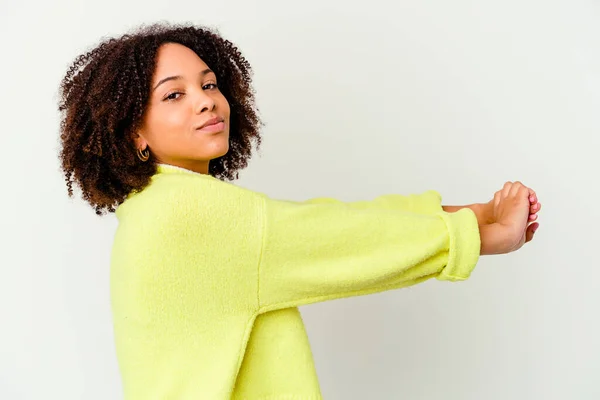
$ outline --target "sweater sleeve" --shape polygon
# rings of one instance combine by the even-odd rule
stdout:
[[[422,193],[406,195],[394,194],[383,195],[369,201],[356,201],[344,203],[352,207],[361,209],[372,208],[395,210],[400,210],[422,214],[433,214],[437,212],[443,211],[441,203],[442,198],[438,191],[430,190]],[[304,203],[311,204],[330,204],[335,203],[340,204],[344,202],[336,199],[323,197],[306,200]]]
[[[262,312],[340,298],[368,294],[413,285],[434,277],[440,280],[458,281],[467,279],[478,261],[480,249],[479,227],[474,213],[468,208],[454,213],[439,211],[429,215],[388,207],[380,207],[373,203],[346,203],[329,200],[320,200],[301,203],[271,199],[263,196],[263,228],[262,251],[259,263],[259,303]]]

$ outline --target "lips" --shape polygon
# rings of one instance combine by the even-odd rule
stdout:
[[[226,128],[223,118],[219,117],[215,117],[210,119],[196,129],[196,131],[205,134],[213,134],[217,133],[224,132]]]
[[[205,122],[205,123],[196,129],[201,130],[218,124],[224,122],[224,119],[220,117],[214,117]]]

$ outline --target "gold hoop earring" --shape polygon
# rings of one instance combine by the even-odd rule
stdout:
[[[148,148],[146,148],[143,150],[138,148],[137,151],[137,155],[139,159],[143,162],[149,161],[148,160],[150,156],[150,152]]]

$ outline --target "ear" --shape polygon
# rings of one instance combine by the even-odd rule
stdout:
[[[138,149],[145,149],[148,145],[147,141],[144,139],[143,134],[139,131],[137,132],[133,132],[131,135],[133,142],[134,140],[135,148]]]

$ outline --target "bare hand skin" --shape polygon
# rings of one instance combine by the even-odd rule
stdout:
[[[455,212],[463,208],[470,208],[476,216],[480,228],[481,244],[481,255],[504,254],[517,250],[532,239],[540,224],[536,222],[538,218],[538,213],[541,209],[541,205],[535,192],[518,181],[516,182],[506,182],[501,190],[497,191],[488,203],[477,203],[464,206],[443,206],[443,210],[447,212]]]
[[[510,253],[519,249],[526,243],[532,240],[535,232],[539,226],[539,222],[531,222],[537,220],[537,213],[541,208],[535,192],[521,183],[522,182],[506,182],[503,188],[494,194],[494,198],[487,206],[491,211],[491,223],[480,226],[481,242],[481,255]]]

